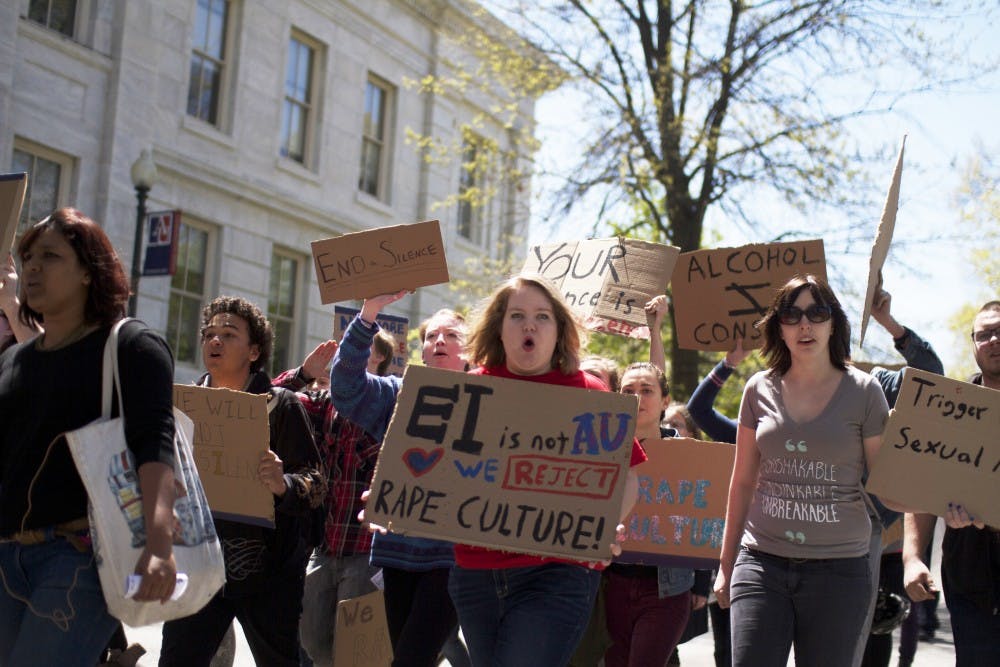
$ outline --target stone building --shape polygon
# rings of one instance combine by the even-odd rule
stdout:
[[[266,308],[278,334],[274,370],[297,364],[313,346],[330,335],[332,306],[320,304],[310,252],[310,241],[375,227],[440,218],[450,267],[460,268],[468,258],[524,254],[530,188],[503,176],[504,170],[468,170],[461,165],[476,154],[479,139],[499,147],[517,167],[525,161],[513,130],[497,119],[489,93],[420,92],[410,82],[452,71],[454,62],[476,57],[450,38],[474,24],[493,32],[504,27],[464,0],[0,0],[0,171],[29,171],[31,179],[23,226],[62,205],[76,206],[103,224],[127,266],[132,262],[137,199],[130,168],[147,149],[157,171],[148,196],[147,210],[182,210],[177,271],[173,277],[145,277],[140,281],[137,315],[166,336],[176,355],[178,380],[190,380],[201,368],[197,323],[201,306],[218,294],[241,295]],[[420,289],[393,311],[415,321],[456,298],[447,285]],[[414,133],[433,136],[454,147],[452,159],[430,160],[408,137]],[[487,185],[496,192],[483,207],[453,200],[456,194]],[[517,100],[515,126],[531,128],[534,100]],[[469,134],[470,120],[485,116]]]

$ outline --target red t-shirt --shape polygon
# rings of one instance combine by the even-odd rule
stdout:
[[[460,544],[454,546],[456,564],[461,567],[471,569],[501,569],[519,567],[530,567],[550,563],[562,563],[588,566],[592,563],[552,557],[544,557]],[[479,368],[469,371],[470,374],[482,375],[602,391],[608,391],[607,387],[600,379],[581,371],[567,375],[558,370],[535,376],[524,376],[513,374],[504,366],[486,368]],[[630,464],[632,468],[648,459],[638,440],[633,440]],[[604,565],[598,564],[595,569],[603,569]]]

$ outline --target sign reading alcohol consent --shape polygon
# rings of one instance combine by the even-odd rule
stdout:
[[[408,353],[407,346],[408,318],[380,313],[376,318],[376,323],[385,331],[393,335],[396,344],[396,348],[388,369],[389,374],[402,376],[407,363]],[[333,340],[340,342],[347,327],[360,310],[339,305],[334,307],[334,319]]]
[[[928,513],[944,516],[949,502],[961,504],[972,515],[995,527],[1000,526],[1000,392],[907,367],[899,396],[883,435],[883,442],[866,485],[868,490],[876,495]]]
[[[312,242],[311,245],[322,304],[327,304],[350,299],[359,299],[450,281],[447,264],[438,220],[413,224],[384,227]]]
[[[632,450],[637,402],[633,396],[461,373],[408,365],[396,408],[379,457],[365,514],[368,520],[397,532],[510,551],[591,561],[610,559]]]
[[[644,448],[649,460],[637,468],[639,491],[636,505],[625,521],[626,539],[622,546],[623,554],[616,560],[633,563],[682,565],[710,569],[718,565],[723,537],[728,490],[735,454],[735,447],[727,443],[706,442],[685,438],[671,438],[657,441],[644,441]]]
[[[812,274],[826,281],[826,266],[822,239],[805,241],[765,244],[754,244],[733,248],[706,249],[681,254],[674,269],[671,285],[678,343],[680,348],[713,351],[728,351],[733,349],[737,340],[742,340],[745,350],[762,346],[762,333],[752,326],[764,316],[778,289],[797,274]]]
[[[645,304],[657,295],[664,294],[679,252],[676,247],[625,238],[605,238],[545,245],[530,248],[523,272],[541,274],[559,287],[570,305],[589,329],[647,339],[650,334],[644,309]]]
[[[272,493],[260,482],[257,472],[262,453],[269,448],[269,427],[266,396],[235,391],[227,389],[174,384],[174,405],[192,419],[194,426],[193,448],[195,461],[213,517],[232,521],[274,527],[274,502]]]

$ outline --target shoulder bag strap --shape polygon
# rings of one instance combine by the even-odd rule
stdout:
[[[112,398],[112,386],[114,386],[117,394],[119,409],[119,416],[124,417],[118,358],[118,340],[119,332],[123,325],[135,318],[123,318],[113,326],[105,343],[103,358],[102,393],[102,417],[106,420],[111,418]]]

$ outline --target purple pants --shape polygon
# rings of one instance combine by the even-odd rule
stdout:
[[[606,602],[607,624],[613,644],[605,655],[605,667],[662,667],[678,643],[690,615],[691,597],[690,590],[667,598],[659,598],[656,577],[633,577],[607,572]]]

